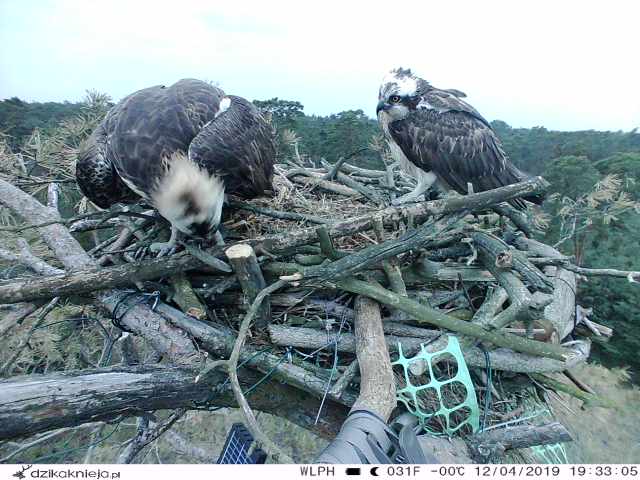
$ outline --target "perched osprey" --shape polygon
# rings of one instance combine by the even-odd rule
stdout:
[[[524,180],[529,177],[510,162],[491,126],[473,107],[461,99],[466,95],[458,90],[443,90],[433,87],[426,81],[412,74],[411,70],[399,68],[388,73],[384,78],[379,90],[377,116],[393,156],[403,169],[418,181],[417,187],[411,192],[395,200],[394,205],[414,200],[438,181],[444,189],[453,189],[462,194],[467,194],[469,183],[475,192],[485,191]],[[526,205],[522,200],[514,200],[513,205],[524,209]],[[524,199],[540,204],[542,198],[531,196]]]
[[[76,167],[76,176],[81,192],[99,207],[106,208],[117,202],[133,203],[143,198],[156,208],[172,225],[171,240],[166,244],[153,244],[152,251],[165,251],[176,243],[178,231],[201,238],[219,227],[225,192],[249,198],[260,195],[271,188],[275,153],[274,130],[254,105],[243,98],[225,95],[222,90],[199,80],[183,79],[169,87],[155,86],[138,91],[126,97],[112,108],[80,150]]]

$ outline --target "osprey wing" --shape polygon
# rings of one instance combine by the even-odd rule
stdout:
[[[452,188],[463,194],[468,193],[467,183],[471,183],[475,192],[488,190],[523,181],[527,176],[516,168],[508,159],[490,125],[475,109],[459,98],[448,92],[434,89],[423,96],[415,111],[411,112],[405,119],[394,122],[389,125],[390,134],[410,161],[425,171],[432,171]],[[525,204],[517,200],[513,203],[522,208]],[[539,198],[531,197],[530,201],[539,202]]]
[[[188,153],[191,160],[211,173],[222,176],[224,180],[226,192],[249,198],[261,195],[272,188],[273,167],[276,155],[275,133],[271,125],[251,102],[236,96],[227,96],[224,102],[229,101],[228,107],[212,120],[192,141]]]
[[[169,87],[156,86],[141,90],[125,98],[114,108],[114,112],[107,120],[105,127],[107,131],[107,155],[112,161],[118,173],[131,188],[143,196],[148,197],[164,173],[163,161],[178,151],[187,152],[191,142],[205,125],[214,118],[219,109],[220,101],[224,95],[223,91],[205,82],[192,79],[183,79]]]
[[[105,123],[99,125],[80,147],[76,164],[76,179],[81,192],[95,204],[102,208],[107,208],[118,202],[128,203],[139,198],[137,194],[130,190],[120,178],[113,164],[106,154],[107,149]]]

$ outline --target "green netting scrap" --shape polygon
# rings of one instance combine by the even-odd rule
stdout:
[[[531,447],[532,453],[542,462],[549,464],[565,464],[569,463],[565,447],[562,443],[558,443],[556,444],[552,444],[536,446]]]
[[[543,462],[549,464],[565,464],[569,463],[564,442],[563,443],[549,444],[530,447],[530,450],[533,456],[542,463]],[[542,413],[538,420],[538,424],[550,421],[555,421],[557,420],[548,406],[544,404]],[[524,402],[528,409],[532,410],[536,408],[536,403],[531,398],[527,398]]]
[[[405,405],[407,409],[419,419],[421,425],[431,434],[452,436],[467,424],[475,434],[479,428],[479,411],[474,387],[457,338],[452,335],[447,335],[448,343],[444,349],[431,353],[426,350],[424,344],[415,356],[408,358],[403,355],[402,346],[398,344],[398,360],[392,362],[392,366],[401,366],[405,385],[397,390],[397,399]],[[433,359],[447,353],[455,359],[457,371],[453,377],[442,380],[438,380],[435,376]],[[455,382],[464,387],[465,397],[463,401],[455,405],[448,407],[444,403],[442,388]],[[432,389],[436,392],[439,403],[439,410],[428,412],[424,410],[418,397],[418,393],[427,389]],[[433,417],[439,415],[445,419],[445,425],[444,432],[435,431],[427,426],[427,422]],[[428,379],[427,383],[414,384],[418,381]],[[462,409],[468,410],[468,415],[463,415]],[[447,405],[451,402],[451,398],[447,397]],[[421,371],[425,375],[420,375]],[[454,415],[457,411],[459,415]]]

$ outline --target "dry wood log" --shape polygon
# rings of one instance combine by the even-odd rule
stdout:
[[[310,172],[305,169],[300,169],[293,174],[289,173],[288,176],[294,182],[303,185],[317,187],[329,192],[353,198],[357,198],[361,196],[361,193],[351,188],[341,184],[323,179],[321,173],[319,176],[315,176]]]
[[[494,318],[507,300],[508,299],[508,295],[505,289],[499,286],[488,293],[483,303],[474,315],[472,322],[482,326],[490,326]]]
[[[327,180],[333,180],[347,159],[348,158],[343,156],[338,159],[334,164],[331,164],[323,158],[321,160],[322,165],[327,169],[327,173],[322,177]]]
[[[575,273],[559,267],[548,266],[543,269],[547,275],[552,278],[554,287],[553,300],[544,310],[544,318],[553,325],[558,334],[558,339],[560,341],[572,332],[575,326],[575,311],[576,305],[575,300],[577,288]]]
[[[81,270],[67,274],[44,277],[29,277],[0,283],[0,303],[14,303],[58,296],[80,295],[95,291],[118,287],[130,286],[138,282],[160,278],[196,268],[208,268],[199,260],[189,255],[180,254],[165,258],[159,258],[137,262],[135,265],[127,264],[104,268],[93,268],[89,270]]]
[[[348,173],[370,178],[381,178],[386,176],[386,171],[367,169],[358,167],[346,162],[342,163],[342,170]]]
[[[613,329],[597,323],[592,320],[582,319],[583,324],[577,325],[575,332],[586,337],[591,337],[594,341],[603,342],[608,342],[613,334]]]
[[[141,367],[117,367],[41,375],[31,375],[0,381],[0,440],[12,439],[58,428],[78,425],[100,419],[109,420],[121,415],[130,416],[140,415],[151,410],[184,408],[193,409],[220,406],[237,406],[229,385],[222,387],[225,377],[223,373],[213,373],[203,382],[193,382],[197,371],[174,367],[145,366]],[[330,401],[324,402],[323,415],[318,423],[314,424],[320,401],[299,390],[276,382],[264,383],[252,393],[251,401],[254,408],[286,418],[298,425],[329,439],[336,434],[347,413],[347,408]],[[240,372],[242,388],[250,388],[263,376],[244,370]]]
[[[567,269],[558,267],[548,266],[544,268],[545,273],[552,279],[553,285],[553,301],[544,310],[544,318],[553,326],[556,331],[558,336],[558,341],[564,338],[575,328],[575,297],[577,288],[575,274]],[[514,244],[520,249],[534,254],[552,259],[556,259],[564,261],[567,258],[554,248],[550,246],[534,240],[522,237],[517,237]]]
[[[184,273],[180,273],[180,274],[173,276],[170,280],[171,285],[173,286],[172,299],[184,312],[198,319],[203,319],[207,317],[207,307],[201,302],[193,288],[190,281]]]
[[[517,320],[523,321],[526,325],[531,326],[533,321],[539,321],[543,319],[545,307],[552,301],[552,297],[544,298],[533,295],[518,276],[508,268],[503,268],[500,263],[499,254],[505,252],[503,242],[494,240],[493,236],[481,236],[481,241],[478,245],[478,257],[482,265],[490,271],[508,295],[511,305],[491,319],[486,319],[481,323],[496,328],[504,327]]]
[[[423,279],[431,279],[441,281],[459,281],[461,276],[464,282],[494,282],[496,281],[492,274],[487,270],[474,266],[470,266],[462,264],[436,262],[424,257],[413,265],[413,272],[420,275]]]
[[[572,436],[564,426],[556,421],[545,425],[521,425],[487,431],[475,435],[468,440],[467,444],[474,460],[480,463],[486,463],[490,461],[499,461],[506,451],[512,449],[527,448],[540,445],[546,445],[573,441]]]
[[[376,302],[366,297],[358,296],[355,302],[355,315],[354,326],[356,350],[361,375],[360,393],[353,406],[351,411],[365,409],[374,412],[384,420],[388,420],[396,405],[396,394],[395,381],[385,340],[379,306]]]
[[[497,213],[510,219],[516,227],[528,236],[533,236],[534,229],[526,214],[506,203],[502,203],[493,207],[493,210]]]
[[[565,256],[560,254],[555,248],[533,239],[522,236],[517,236],[513,241],[513,243],[519,250],[524,251],[531,256],[554,258],[568,258]]]
[[[553,285],[538,268],[529,262],[524,254],[518,251],[509,247],[506,243],[499,238],[486,232],[480,231],[475,231],[470,235],[473,240],[476,247],[487,252],[499,262],[503,259],[508,259],[508,264],[503,265],[497,264],[498,268],[508,268],[516,271],[521,275],[525,282],[536,290],[546,293],[552,293],[553,289]]]
[[[573,358],[567,363],[541,357],[517,353],[507,349],[496,349],[489,352],[490,360],[492,369],[523,373],[559,372],[585,362],[589,354],[589,343],[578,343],[572,348]],[[271,324],[268,329],[271,341],[277,345],[315,350],[324,346],[335,339],[332,335],[328,337],[326,333],[315,329],[300,327],[287,327]],[[417,352],[422,343],[429,342],[425,349],[429,352],[435,352],[446,347],[447,341],[445,337],[430,343],[435,337],[429,337],[426,333],[421,337],[411,337],[399,336],[386,333],[385,338],[389,351],[396,352],[400,343],[406,355]],[[486,364],[484,352],[477,347],[462,345],[462,350],[465,360],[469,366],[484,368]],[[339,352],[355,353],[355,337],[350,333],[341,333],[337,346]],[[425,329],[418,329],[424,332],[430,332]]]
[[[251,304],[259,293],[266,287],[266,284],[255,254],[251,246],[244,244],[238,244],[230,247],[226,250],[226,254],[231,264],[241,286],[248,304]],[[257,319],[255,323],[258,329],[263,329],[271,322],[271,310],[269,297],[266,297],[260,306]]]
[[[356,191],[371,202],[378,205],[382,205],[385,203],[381,196],[374,190],[364,185],[358,181],[354,178],[344,174],[339,171],[336,176],[336,180],[350,188]]]

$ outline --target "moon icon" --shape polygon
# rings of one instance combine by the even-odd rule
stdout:
[[[377,474],[377,470],[379,467],[375,466],[377,467],[372,467],[370,471],[371,475],[376,476],[380,476]]]

